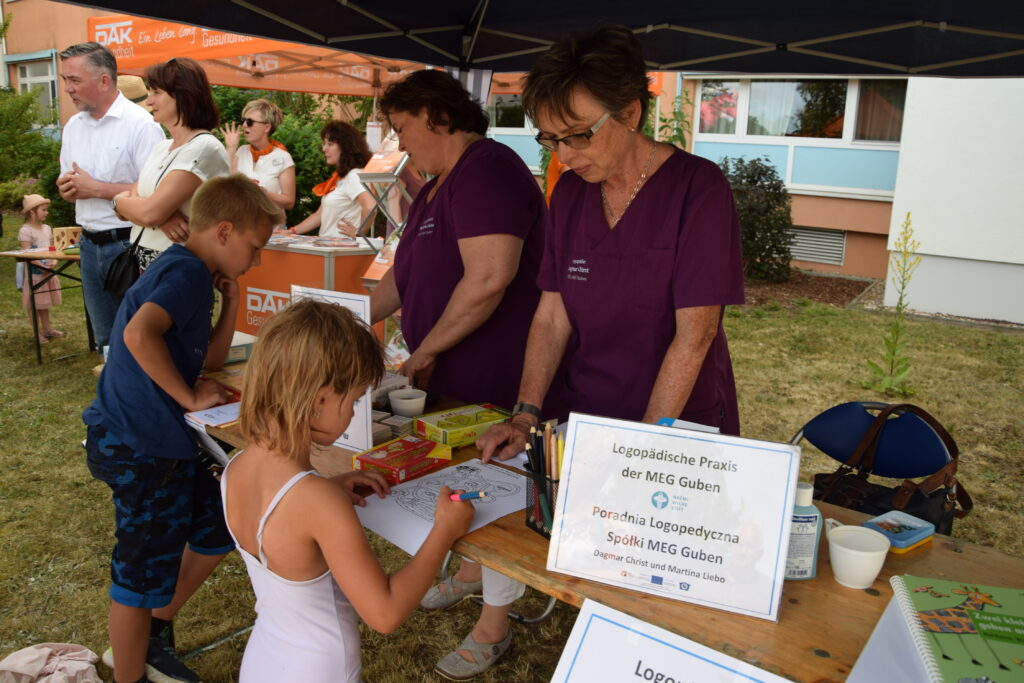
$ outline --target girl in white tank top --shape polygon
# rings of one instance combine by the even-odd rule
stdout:
[[[423,545],[407,565],[390,576],[385,574],[367,541],[353,507],[366,501],[351,490],[357,485],[370,486],[380,497],[387,493],[387,483],[376,473],[352,472],[329,480],[318,475],[310,466],[310,446],[329,447],[349,426],[354,404],[383,373],[382,352],[373,332],[344,308],[305,299],[275,314],[263,327],[245,372],[240,413],[242,436],[251,444],[228,465],[221,480],[226,522],[245,563],[256,595],[256,622],[242,661],[241,683],[332,683],[361,681],[357,614],[373,629],[389,633],[408,617],[423,597],[453,541],[467,531],[473,512],[471,503],[450,501],[447,486],[439,492],[434,526]]]

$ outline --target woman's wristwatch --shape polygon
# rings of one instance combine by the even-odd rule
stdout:
[[[525,413],[534,417],[539,423],[541,419],[541,412],[540,408],[532,404],[520,401],[514,405],[511,417],[513,418],[517,415]]]

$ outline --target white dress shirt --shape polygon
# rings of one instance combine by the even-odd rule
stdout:
[[[162,129],[143,108],[130,101],[120,93],[101,119],[95,119],[87,112],[80,112],[67,121],[63,130],[60,157],[60,169],[62,174],[72,171],[73,162],[97,181],[109,183],[134,183],[138,178],[144,163],[155,144],[165,139]],[[115,216],[109,199],[91,198],[76,200],[76,223],[87,231],[98,232],[127,227],[131,224]]]

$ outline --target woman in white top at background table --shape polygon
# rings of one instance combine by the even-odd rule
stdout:
[[[319,237],[354,236],[375,207],[375,202],[370,194],[359,181],[358,173],[369,161],[371,154],[363,134],[351,124],[334,119],[321,130],[322,150],[327,164],[335,169],[332,175],[325,181],[313,187],[313,193],[322,198],[319,208],[300,223],[289,229],[292,233],[303,234],[319,228]]]
[[[278,141],[270,138],[282,121],[283,117],[280,107],[263,98],[250,101],[243,107],[241,123],[229,122],[222,129],[232,173],[238,172],[255,181],[279,207],[286,211],[293,208],[296,195],[296,179],[295,164],[286,147]],[[248,144],[238,146],[242,135]]]
[[[145,104],[151,108],[153,119],[168,130],[171,138],[155,145],[143,166],[138,180],[130,191],[120,193],[113,200],[114,211],[121,217],[134,223],[130,239],[134,242],[143,233],[139,242],[139,261],[143,271],[173,243],[184,243],[189,236],[188,223],[192,196],[201,183],[210,178],[229,174],[229,164],[224,146],[210,131],[219,125],[219,115],[206,74],[197,62],[188,58],[173,58],[166,62],[150,66],[145,73],[150,92]]]

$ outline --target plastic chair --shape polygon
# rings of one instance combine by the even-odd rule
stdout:
[[[882,477],[911,479],[931,475],[952,460],[948,449],[936,432],[916,414],[900,411],[887,421],[879,438],[872,473]],[[850,402],[837,405],[824,411],[810,420],[789,442],[796,445],[803,437],[828,456],[840,462],[845,462],[851,457],[866,431],[875,419],[875,414],[888,404],[875,402]]]

